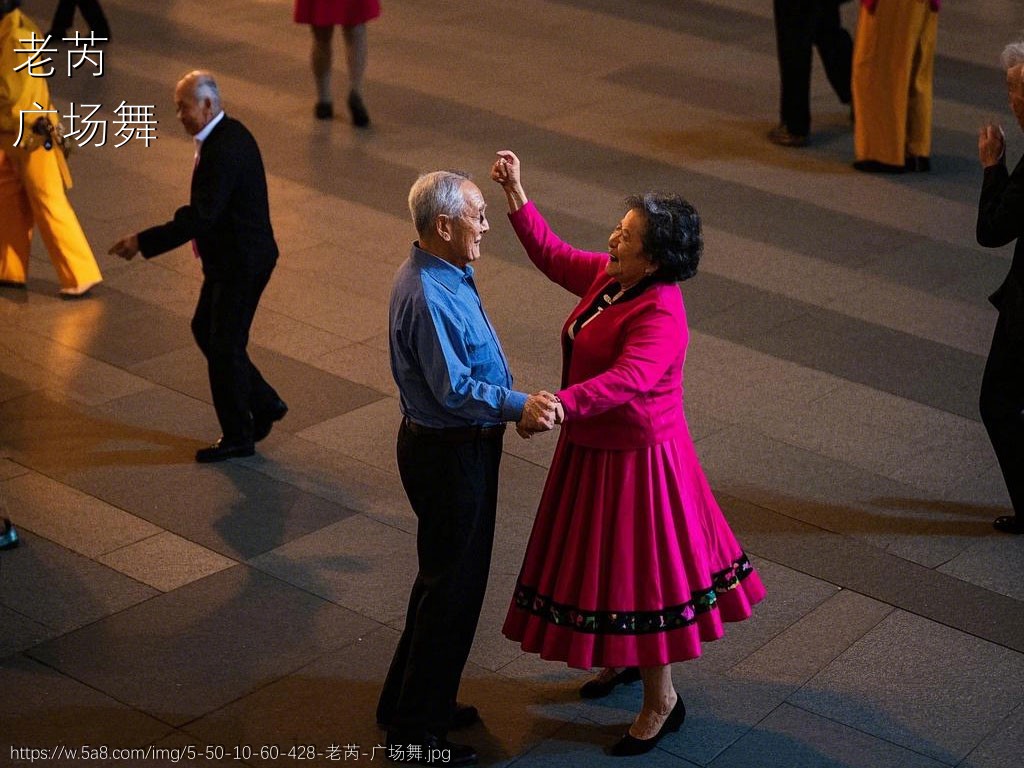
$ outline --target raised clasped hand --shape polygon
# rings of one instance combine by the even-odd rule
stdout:
[[[515,187],[519,185],[520,181],[520,162],[518,157],[510,150],[501,150],[496,153],[498,157],[492,166],[491,175],[492,180],[505,188]]]
[[[556,424],[561,422],[564,412],[560,403],[556,396],[546,390],[542,390],[529,396],[520,419],[516,426],[517,434],[528,440],[534,433],[552,430]]]

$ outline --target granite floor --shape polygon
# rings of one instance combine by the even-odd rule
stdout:
[[[635,764],[696,768],[1018,768],[1024,760],[1024,542],[989,525],[1010,503],[975,404],[995,313],[985,300],[1008,269],[1011,249],[983,250],[974,243],[977,126],[994,117],[1006,126],[1012,163],[1024,148],[1007,106],[998,53],[1024,25],[1020,0],[947,3],[939,23],[932,173],[882,178],[853,172],[850,118],[814,63],[812,143],[803,150],[777,148],[763,138],[775,120],[778,84],[770,4],[740,0],[477,0],[385,0],[382,18],[370,24],[369,131],[313,119],[308,30],[291,22],[291,0],[104,0],[114,33],[98,78],[86,66],[50,80],[59,107],[96,105],[111,134],[75,151],[72,200],[106,277],[87,299],[61,302],[45,249],[37,241],[27,291],[0,287],[0,492],[24,539],[21,548],[0,553],[0,765],[326,765],[349,762],[386,764],[373,706],[400,629],[415,567],[415,522],[397,477],[392,447],[400,413],[387,362],[386,299],[391,277],[415,237],[404,205],[417,172],[458,166],[476,174],[493,208],[477,282],[523,390],[555,387],[559,377],[558,329],[572,302],[529,267],[501,213],[504,199],[486,177],[495,150],[512,147],[523,159],[526,188],[567,240],[600,250],[627,194],[644,189],[678,190],[703,213],[707,245],[699,276],[683,285],[691,332],[686,378],[686,411],[709,481],[770,592],[754,616],[672,673],[689,712],[685,727]],[[202,362],[187,328],[201,278],[189,248],[130,264],[104,254],[118,236],[167,219],[186,197],[193,149],[174,117],[172,88],[179,75],[201,65],[217,72],[229,111],[249,125],[263,149],[281,258],[253,326],[252,355],[292,408],[253,458],[200,467],[192,453],[218,435]],[[479,706],[484,721],[462,734],[488,766],[598,766],[624,763],[602,753],[640,706],[636,684],[594,703],[576,697],[582,673],[522,653],[499,632],[554,445],[551,437],[522,441],[506,436],[495,554],[486,604],[460,697]],[[117,136],[120,103],[153,106],[157,140]],[[340,108],[347,86],[339,40],[334,80]],[[45,28],[55,0],[24,3]],[[852,29],[857,3],[842,9]]]

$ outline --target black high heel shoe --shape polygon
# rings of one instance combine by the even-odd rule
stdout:
[[[368,127],[370,123],[370,117],[363,101],[359,93],[351,91],[348,98],[348,106],[352,119],[353,125],[361,128]]]
[[[612,756],[631,756],[644,754],[652,750],[665,734],[678,731],[684,722],[686,713],[682,699],[678,698],[675,705],[656,735],[648,739],[638,739],[627,733],[617,742],[608,749],[608,754]]]

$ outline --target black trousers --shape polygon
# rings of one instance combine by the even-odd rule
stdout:
[[[109,37],[110,31],[108,22],[100,4],[99,0],[59,0],[50,28],[51,32],[63,35],[70,29],[73,23],[76,5],[91,30],[99,37]]]
[[[840,0],[774,0],[774,16],[781,86],[780,118],[790,132],[799,135],[807,135],[811,126],[810,99],[812,48],[816,46],[828,79],[843,105],[851,102],[851,87],[853,44],[850,34],[842,27],[839,10]]]
[[[247,354],[250,327],[261,295],[271,275],[270,269],[264,273],[223,279],[204,279],[191,327],[194,338],[206,359],[213,403],[225,440],[251,440],[253,433],[252,414],[268,409],[278,398],[278,394],[264,379]]]
[[[983,376],[980,397],[980,412],[1003,475],[1014,511],[1019,520],[1024,521],[1024,338],[1012,335],[1005,315],[1000,312]]]
[[[488,579],[493,542],[502,441],[501,432],[459,443],[446,442],[436,437],[413,434],[403,422],[397,441],[398,467],[407,496],[418,519],[417,546],[419,571],[410,595],[405,626],[383,687],[377,710],[377,720],[391,724],[390,734],[402,742],[420,743],[426,733],[444,737],[477,626]]]

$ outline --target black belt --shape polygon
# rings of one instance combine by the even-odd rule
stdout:
[[[427,437],[441,441],[455,443],[469,442],[480,439],[498,437],[504,434],[507,425],[458,427],[450,428],[434,428],[421,425],[412,421],[407,417],[403,417],[403,425],[412,435]]]

